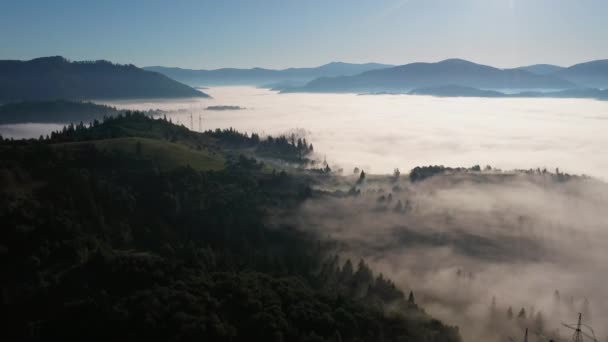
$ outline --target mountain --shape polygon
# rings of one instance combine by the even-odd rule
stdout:
[[[553,75],[577,84],[584,87],[608,89],[608,59],[600,60],[577,64],[561,70],[553,74]]]
[[[603,100],[608,100],[608,90],[602,90],[594,88],[577,88],[555,91],[544,92],[538,91],[525,91],[509,94],[497,91],[489,90],[485,90],[469,87],[453,85],[442,86],[423,88],[417,88],[407,93],[411,95],[427,95],[441,97],[487,97],[495,98],[500,97],[523,98],[579,98]]]
[[[175,80],[194,86],[225,85],[254,85],[258,86],[276,83],[303,84],[319,77],[331,77],[355,75],[366,71],[394,67],[390,65],[374,63],[357,64],[338,62],[333,62],[318,67],[308,68],[291,68],[279,70],[259,68],[246,69],[226,68],[211,70],[197,70],[156,66],[146,67],[143,69],[161,73]]]
[[[608,100],[608,89],[604,90],[593,88],[576,88],[572,89],[568,89],[559,91],[551,92],[522,92],[514,94],[508,96],[515,97],[534,97],[557,98],[581,98],[603,100]]]
[[[411,95],[428,95],[442,97],[504,97],[508,95],[500,92],[489,90],[483,90],[475,88],[453,85],[446,85],[442,86],[423,88],[418,88],[413,90],[408,93]]]
[[[533,65],[525,66],[517,68],[516,69],[527,71],[534,74],[541,75],[548,75],[553,74],[561,70],[565,69],[566,68],[560,66],[548,64],[535,64]]]
[[[536,75],[524,70],[512,69],[504,70],[459,59],[450,59],[435,63],[415,63],[384,69],[368,71],[354,76],[331,77],[319,78],[308,83],[304,86],[286,89],[285,92],[362,92],[395,91],[406,92],[416,88],[423,88],[441,86],[448,84],[485,89],[560,89],[573,88],[574,84],[551,75]]]
[[[50,101],[22,102],[14,102],[0,105],[0,124],[31,123],[69,123],[90,122],[96,119],[101,119],[106,116],[111,116],[116,115],[121,112],[113,107],[86,102],[77,102],[62,100],[54,100]]]
[[[208,95],[158,73],[143,70],[132,65],[120,65],[111,63],[107,61],[81,62],[72,62],[60,56],[39,58],[28,61],[6,60],[0,61],[0,102],[6,102],[22,100],[53,100],[57,99],[74,100],[103,99],[156,98],[207,97]]]

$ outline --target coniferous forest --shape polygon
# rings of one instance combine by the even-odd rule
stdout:
[[[286,215],[306,199],[317,196],[311,185],[315,176],[263,160],[285,160],[294,165],[304,162],[313,145],[293,137],[262,138],[231,130],[196,133],[162,119],[152,119],[141,113],[128,113],[87,124],[69,125],[62,130],[36,140],[1,140],[0,145],[0,237],[2,333],[7,341],[79,340],[244,341],[460,341],[458,328],[447,326],[427,315],[417,304],[414,293],[404,294],[390,279],[371,270],[365,260],[351,260],[337,253],[333,242],[286,223],[270,224],[275,215]]]

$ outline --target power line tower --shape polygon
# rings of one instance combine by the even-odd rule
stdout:
[[[202,118],[200,113],[199,116],[199,132],[202,132]]]
[[[562,323],[562,325],[570,329],[574,330],[574,333],[571,339],[572,342],[580,342],[589,341],[598,342],[598,341],[592,328],[588,325],[582,323],[582,315],[580,312],[578,315],[578,319],[576,324],[570,324]]]
[[[193,130],[193,116],[191,111],[190,116],[190,130]]]

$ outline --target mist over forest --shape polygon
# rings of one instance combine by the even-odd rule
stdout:
[[[583,312],[588,324],[594,324],[597,336],[605,336],[606,332],[600,324],[606,318],[605,292],[606,256],[602,251],[608,237],[605,230],[608,219],[604,212],[608,199],[608,185],[593,179],[568,176],[540,169],[523,172],[498,172],[489,168],[484,171],[449,172],[411,183],[401,177],[367,177],[361,182],[358,174],[334,184],[322,186],[324,195],[306,202],[295,216],[299,227],[340,242],[335,248],[346,258],[367,260],[372,268],[395,280],[400,287],[414,291],[418,302],[431,314],[459,326],[465,340],[504,340],[504,336],[520,337],[524,328],[530,328],[531,338],[569,338],[571,332],[560,324],[575,322],[579,312]]]
[[[128,0],[35,2],[6,0],[0,8],[0,341],[343,342],[608,342],[608,252],[608,47],[607,0],[452,0],[164,1]]]

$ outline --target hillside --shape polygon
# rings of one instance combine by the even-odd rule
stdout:
[[[44,123],[70,123],[87,122],[102,118],[105,116],[112,116],[116,115],[120,112],[112,107],[96,104],[89,102],[77,102],[61,100],[55,100],[53,101],[21,102],[8,103],[4,105],[0,105],[0,124],[31,123],[29,122]]]
[[[58,100],[124,99],[153,98],[209,97],[203,93],[160,74],[140,69],[132,65],[119,65],[105,61],[83,62],[72,62],[58,56],[39,58],[28,61],[4,60],[0,62],[0,102],[21,101]]]
[[[414,63],[386,69],[368,71],[354,76],[326,78],[320,78],[310,82],[301,87],[289,88],[284,91],[289,92],[366,92],[397,91],[406,92],[416,88],[424,88],[451,85],[485,89],[563,89],[575,87],[572,83],[565,81],[553,76],[536,75],[523,70],[513,69],[500,69],[489,66],[482,65],[459,59],[449,59],[435,63]]]
[[[407,94],[416,95],[428,95],[442,97],[504,97],[507,95],[501,92],[486,90],[481,90],[476,88],[459,86],[453,85],[445,85],[447,86],[442,86],[423,88],[418,88],[411,91]]]
[[[577,64],[561,70],[553,74],[553,75],[577,84],[583,87],[594,88],[608,89],[608,59],[604,60],[599,60]]]
[[[128,113],[86,126],[73,124],[43,140],[0,141],[0,218],[5,229],[0,230],[0,253],[3,269],[1,286],[2,296],[3,333],[9,340],[79,340],[102,341],[128,339],[159,341],[377,341],[380,335],[385,341],[460,341],[457,328],[449,327],[430,317],[417,304],[413,294],[407,296],[389,279],[373,272],[365,262],[338,257],[331,241],[321,241],[317,235],[299,230],[291,223],[275,224],[277,216],[284,217],[313,195],[311,180],[324,174],[295,174],[291,168],[275,169],[243,154],[255,153],[295,160],[310,151],[284,137],[263,139],[229,130],[196,133],[162,119],[155,120],[138,113]]]
[[[393,67],[389,65],[374,63],[358,64],[338,62],[333,62],[318,67],[308,68],[291,68],[279,70],[259,68],[244,69],[230,68],[226,68],[211,70],[198,70],[155,66],[143,68],[144,69],[161,73],[171,78],[193,86],[232,85],[254,85],[259,86],[277,83],[302,84],[319,77],[331,77],[347,75],[354,75],[365,71]]]
[[[513,98],[578,98],[604,100],[608,100],[608,90],[601,90],[593,88],[578,88],[555,91],[539,92],[541,91],[523,91],[515,93],[505,93],[497,91],[479,89],[475,88],[452,85],[441,86],[415,89],[407,93],[411,95],[425,95],[441,97],[473,97],[496,98],[504,98],[508,97]]]
[[[517,68],[515,69],[518,69],[526,71],[534,74],[541,75],[548,75],[553,74],[559,71],[564,69],[565,68],[560,66],[549,64],[535,64],[533,65],[525,66]]]

